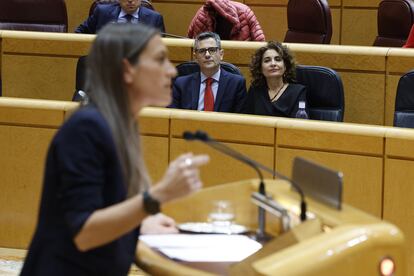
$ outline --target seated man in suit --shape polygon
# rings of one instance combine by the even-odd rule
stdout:
[[[245,80],[242,76],[230,73],[220,68],[220,62],[223,57],[223,51],[221,47],[220,37],[216,34],[211,32],[205,32],[198,35],[195,39],[193,56],[200,67],[200,71],[192,74],[176,78],[173,87],[173,97],[172,102],[169,107],[174,108],[188,109],[206,111],[233,112],[241,112],[246,96],[246,91]]]
[[[119,3],[111,4],[105,4],[97,5],[93,13],[88,18],[88,19],[76,28],[75,33],[95,34],[105,25],[108,23],[142,23],[157,28],[162,32],[165,32],[165,29],[162,15],[148,8],[141,6],[141,0],[119,0]]]

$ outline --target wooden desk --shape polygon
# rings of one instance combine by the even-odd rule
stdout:
[[[163,176],[166,166],[175,156],[186,151],[197,153],[208,153],[212,156],[210,164],[202,168],[201,175],[206,187],[215,186],[225,181],[230,182],[257,177],[254,171],[242,164],[212,150],[198,142],[186,142],[180,137],[184,130],[204,129],[213,137],[287,175],[291,175],[291,161],[296,156],[302,156],[344,172],[344,202],[380,218],[384,218],[396,223],[406,233],[409,249],[414,245],[414,222],[411,205],[413,194],[411,182],[414,161],[413,130],[342,123],[334,123],[231,114],[209,113],[158,108],[145,108],[139,117],[145,160],[153,180],[157,181]],[[0,103],[0,165],[3,174],[2,189],[0,196],[0,226],[0,247],[26,248],[33,232],[36,218],[46,152],[53,135],[71,111],[78,104],[69,102],[19,99],[1,97]],[[410,268],[414,267],[414,255],[410,252],[407,262]]]
[[[381,125],[391,125],[393,120],[394,102],[396,87],[399,77],[410,69],[410,64],[414,64],[414,49],[395,49],[383,47],[370,47],[327,45],[295,44],[287,44],[296,56],[298,63],[308,65],[317,65],[330,67],[338,71],[343,79],[345,95],[345,122]],[[86,55],[95,36],[89,35],[47,33],[0,31],[1,67],[2,88],[3,96],[14,97],[59,100],[71,100],[75,89],[75,75],[76,63],[79,56]],[[249,86],[250,78],[248,66],[250,62],[252,53],[264,43],[223,41],[224,60],[235,64],[241,68]],[[168,46],[171,60],[176,64],[192,59],[192,40],[168,39],[163,39]]]

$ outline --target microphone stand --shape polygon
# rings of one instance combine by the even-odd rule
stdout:
[[[281,179],[286,180],[292,184],[296,191],[300,194],[301,200],[301,210],[300,217],[301,221],[306,221],[306,210],[307,208],[303,192],[299,186],[295,183],[285,176],[253,160],[229,147],[224,144],[217,141],[207,135],[207,133],[200,131],[193,133],[189,132],[184,132],[183,135],[184,139],[189,140],[199,140],[205,143],[215,149],[240,161],[246,164],[255,169],[258,174],[260,178],[259,193],[266,197],[265,186],[262,173],[259,169],[260,168],[264,170]],[[256,237],[258,241],[265,241],[271,239],[265,232],[265,210],[261,207],[259,207],[258,224],[258,229]]]
[[[266,193],[264,180],[262,172],[259,170],[257,165],[253,161],[223,144],[218,142],[210,137],[206,136],[206,139],[199,139],[203,142],[207,144],[213,148],[242,162],[250,166],[256,171],[259,176],[260,180],[259,188],[258,192],[262,195],[266,197]],[[258,209],[258,227],[255,238],[258,241],[262,243],[269,241],[272,237],[265,232],[266,220],[266,215],[265,209],[259,206]]]

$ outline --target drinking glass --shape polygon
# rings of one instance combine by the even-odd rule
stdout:
[[[232,233],[231,232],[231,226],[234,221],[235,217],[235,214],[233,205],[230,201],[226,200],[217,200],[219,201],[214,201],[212,204],[212,209],[208,216],[208,220],[218,232]]]

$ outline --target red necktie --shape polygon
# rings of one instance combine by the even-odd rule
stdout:
[[[212,85],[213,79],[211,78],[207,78],[205,82],[206,82],[206,86],[204,96],[204,111],[214,111],[214,97],[212,89]]]

